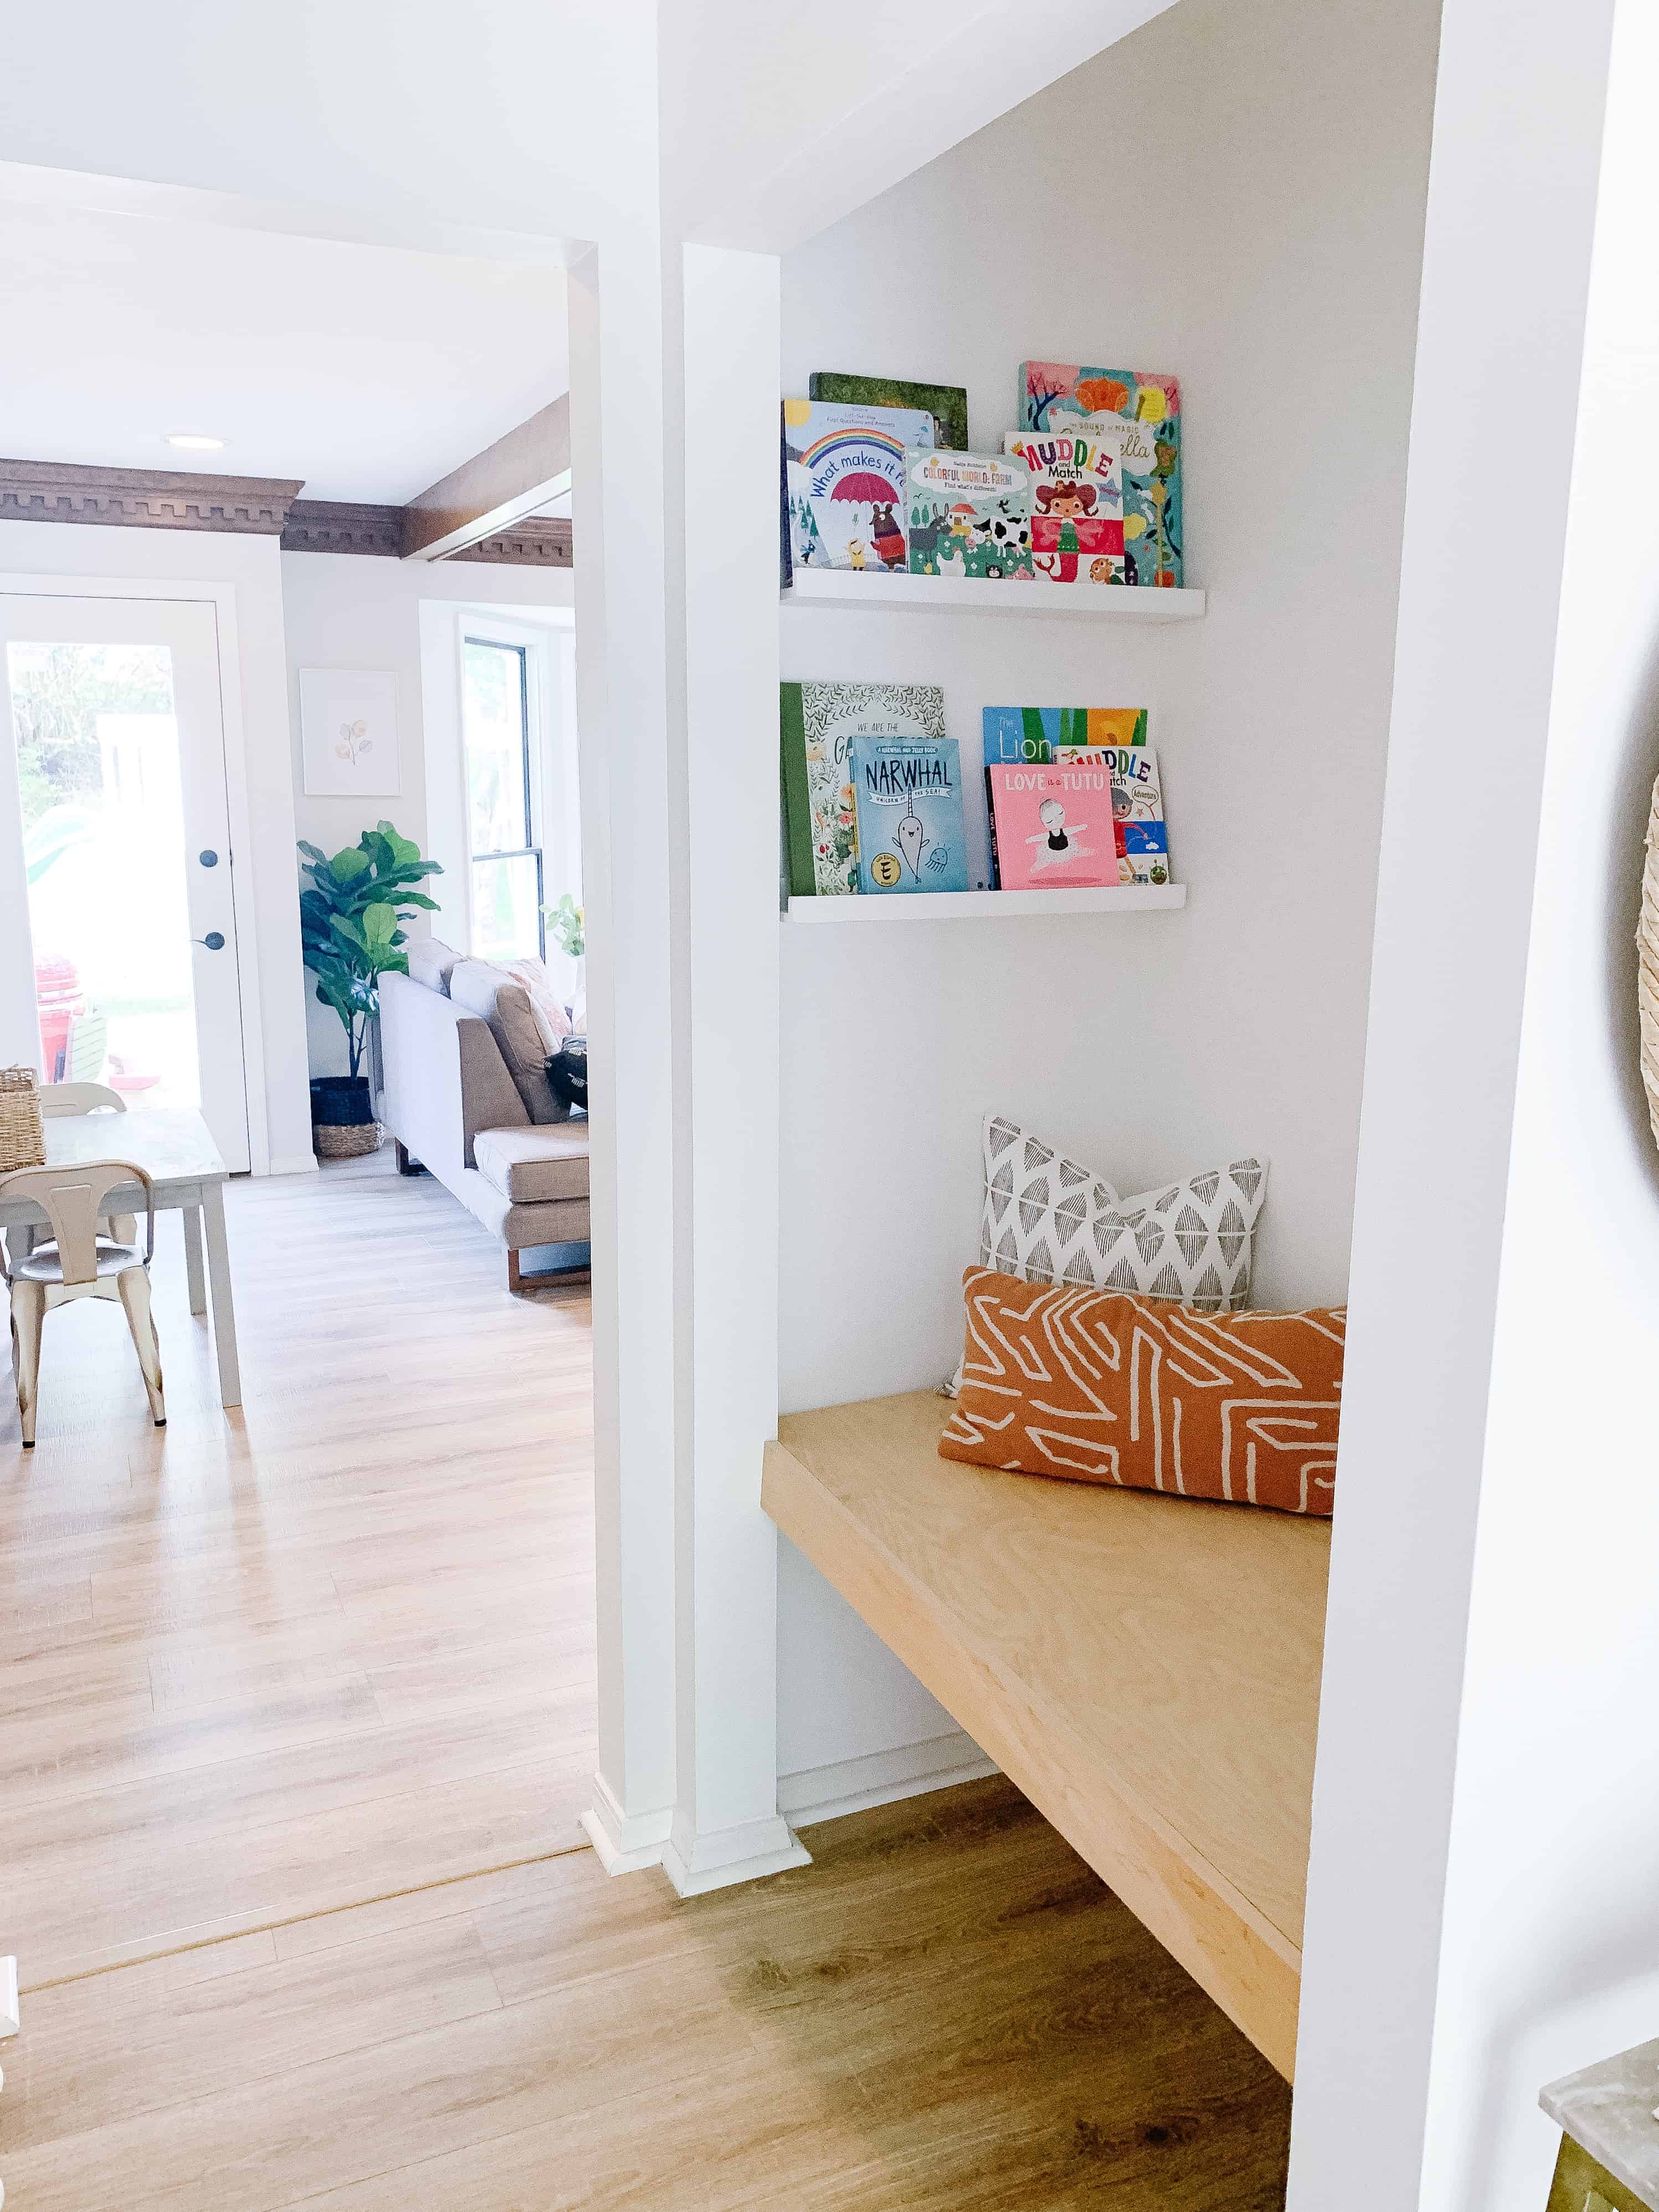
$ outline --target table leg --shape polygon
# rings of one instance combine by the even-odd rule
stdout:
[[[207,1295],[204,1259],[202,1216],[200,1206],[192,1204],[183,1206],[181,1213],[185,1254],[190,1311],[194,1316],[204,1316],[207,1310]]]
[[[227,1409],[240,1406],[241,1397],[232,1289],[222,1184],[213,1183],[204,1187],[202,1204],[210,1276],[214,1336],[220,1378],[222,1403]]]

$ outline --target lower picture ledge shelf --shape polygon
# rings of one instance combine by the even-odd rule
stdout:
[[[1124,913],[1184,908],[1188,895],[1185,884],[1140,885],[1046,890],[999,890],[789,898],[785,912],[788,922],[822,925],[936,921],[979,917]]]

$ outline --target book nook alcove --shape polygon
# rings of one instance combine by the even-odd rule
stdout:
[[[1250,20],[1188,0],[786,259],[780,532],[781,671],[781,1413],[762,1498],[780,1531],[780,1765],[786,1810],[826,1768],[890,1795],[1001,1768],[1285,2078],[1293,2074],[1369,951],[1381,814],[1433,52],[1432,18],[1310,36],[1308,8]],[[1167,193],[1093,232],[1066,125],[1075,113],[1164,114],[1182,113]],[[1364,210],[1358,265],[1304,252],[1303,215]],[[1326,127],[1362,87],[1370,120],[1358,142]]]

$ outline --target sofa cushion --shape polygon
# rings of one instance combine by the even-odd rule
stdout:
[[[478,1133],[473,1142],[477,1167],[485,1178],[515,1205],[588,1198],[588,1125],[586,1120],[574,1120],[553,1127],[503,1128]]]
[[[450,974],[465,957],[434,937],[411,938],[405,947],[410,979],[442,994],[448,995]]]
[[[463,959],[451,971],[448,993],[453,1002],[486,1021],[532,1123],[544,1125],[565,1120],[569,1109],[553,1093],[545,1073],[548,1050],[525,988],[494,964]]]
[[[507,975],[525,988],[549,1055],[556,1054],[562,1042],[572,1033],[568,1012],[559,1000],[544,961],[538,957],[529,957],[501,963]]]

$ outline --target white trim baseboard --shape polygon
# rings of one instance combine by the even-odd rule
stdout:
[[[9,2038],[20,2033],[21,2021],[17,1962],[15,1956],[0,1957],[0,2038]]]
[[[695,1834],[682,1816],[677,1816],[660,1862],[679,1897],[689,1898],[810,1864],[811,1855],[794,1835],[787,1821],[780,1814],[707,1835]]]
[[[311,1152],[273,1156],[265,1172],[270,1176],[319,1172],[319,1164],[315,1155]]]
[[[802,1826],[995,1775],[1000,1771],[964,1731],[954,1730],[941,1737],[780,1777],[779,1807],[794,1826]]]
[[[624,1813],[602,1775],[593,1776],[594,1804],[580,1816],[580,1822],[607,1875],[618,1875],[661,1865],[672,1821],[672,1808],[631,1817]]]

